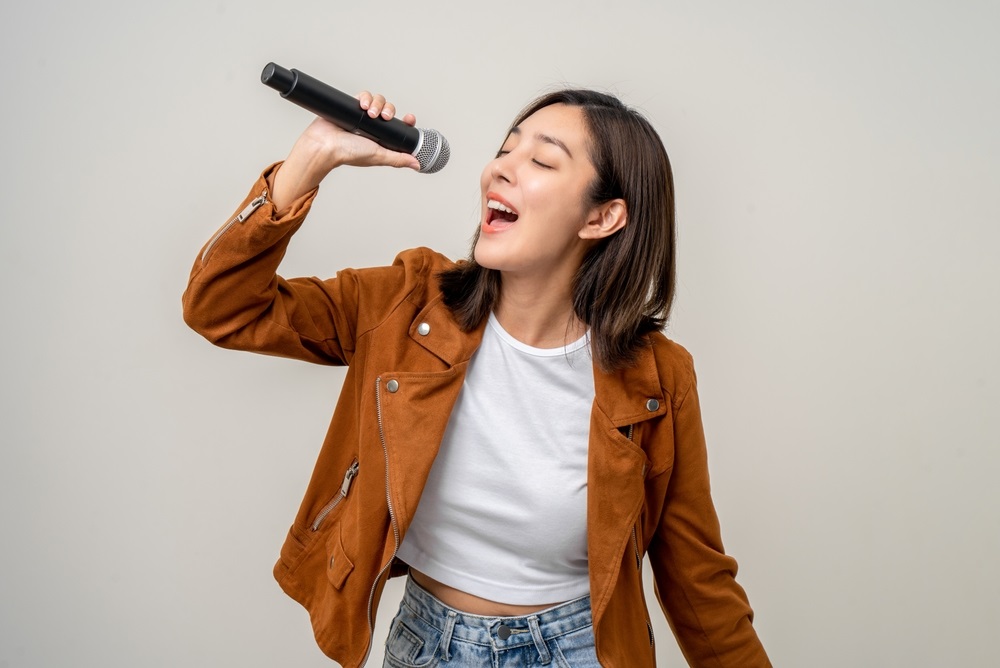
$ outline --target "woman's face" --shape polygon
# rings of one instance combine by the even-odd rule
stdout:
[[[595,212],[586,195],[597,174],[589,158],[590,139],[583,113],[579,107],[555,104],[540,109],[526,119],[508,135],[497,158],[487,164],[481,176],[482,208],[480,235],[474,250],[474,257],[480,265],[513,275],[550,274],[554,272],[575,273],[590,242],[581,236],[588,218]]]

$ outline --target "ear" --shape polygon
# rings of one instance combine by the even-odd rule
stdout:
[[[584,225],[579,232],[579,237],[583,239],[599,240],[608,237],[622,229],[627,223],[628,216],[626,202],[619,198],[602,203],[592,209]]]

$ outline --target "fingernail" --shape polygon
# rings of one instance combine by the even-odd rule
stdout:
[[[390,119],[390,115],[388,110],[383,110],[381,114],[384,117],[388,119],[389,117]]]

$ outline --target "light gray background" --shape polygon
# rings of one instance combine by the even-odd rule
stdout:
[[[462,256],[478,212],[478,174],[523,103],[557,84],[608,88],[645,112],[662,134],[675,169],[680,232],[678,297],[669,333],[692,351],[698,366],[715,494],[727,547],[738,559],[765,644],[777,666],[995,666],[1000,535],[998,427],[998,231],[1000,10],[991,2],[584,2],[429,3],[250,2],[5,3],[1,11],[3,184],[0,262],[3,296],[0,486],[0,666],[326,666],[302,610],[278,590],[269,573],[302,494],[343,377],[342,371],[215,349],[183,326],[179,299],[197,250],[238,204],[262,166],[283,157],[310,117],[257,82],[268,60],[305,71],[347,90],[378,89],[452,141],[453,161],[440,175],[346,169],[329,180],[282,267],[285,275],[330,275],[342,267],[387,263],[399,249],[423,244]],[[661,614],[653,608],[660,665],[684,665]],[[371,665],[381,665],[381,639],[401,590],[395,581],[384,598]]]

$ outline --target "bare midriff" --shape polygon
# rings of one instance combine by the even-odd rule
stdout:
[[[436,598],[446,605],[460,611],[475,615],[486,616],[509,617],[522,616],[543,610],[557,605],[562,602],[556,602],[539,605],[516,605],[506,604],[479,597],[446,585],[410,567],[409,572],[414,581]]]

